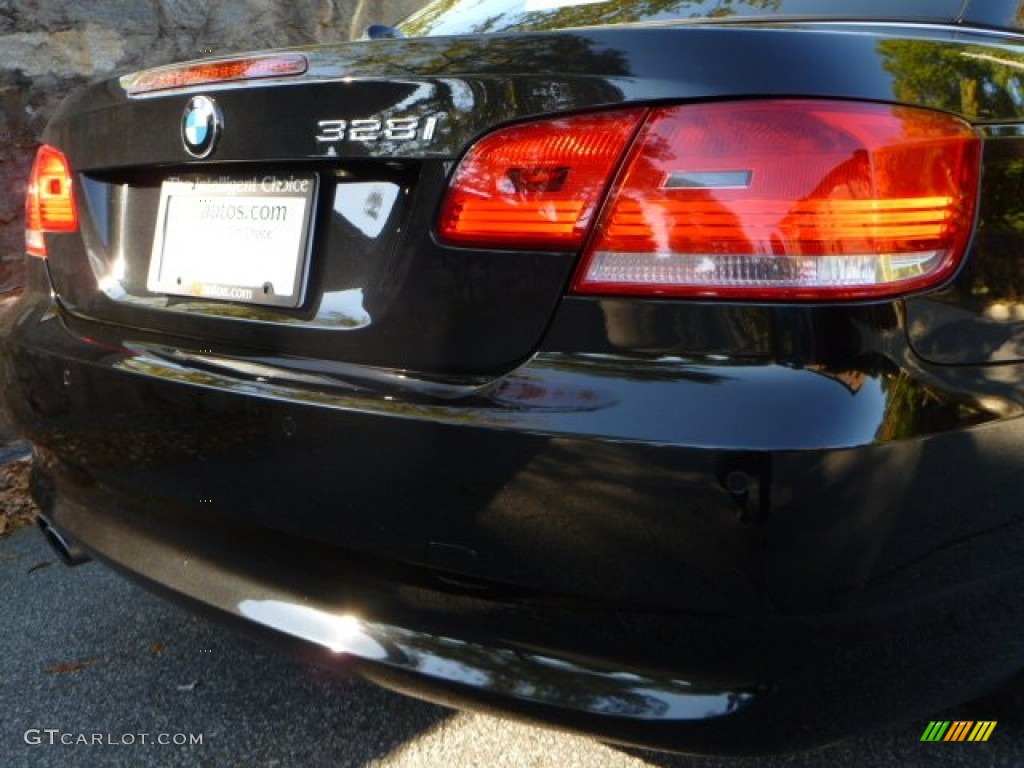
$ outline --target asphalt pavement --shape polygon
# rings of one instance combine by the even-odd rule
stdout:
[[[361,766],[406,768],[521,767],[719,768],[949,766],[1024,766],[1024,723],[1000,720],[988,743],[921,743],[926,722],[910,722],[811,752],[769,758],[711,759],[623,749],[591,740],[484,715],[456,712],[385,691],[345,673],[306,664],[233,630],[192,615],[138,587],[97,563],[69,569],[60,564],[35,530],[23,530],[0,540],[0,658],[4,667],[0,682],[0,766],[51,766]],[[946,719],[994,719],[985,706],[974,704],[936,716]]]

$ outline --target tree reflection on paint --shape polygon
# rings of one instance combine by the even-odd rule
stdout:
[[[540,31],[598,25],[689,18],[720,18],[738,15],[761,15],[779,10],[782,0],[645,0],[641,2],[617,0],[528,11],[523,0],[440,0],[400,25],[403,32],[411,37],[460,34],[485,34],[501,32]]]

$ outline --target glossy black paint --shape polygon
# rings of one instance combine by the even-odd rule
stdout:
[[[1024,198],[1024,134],[1017,125],[993,130],[985,145],[985,170],[980,197],[979,224],[969,258],[957,280],[944,290],[907,301],[907,324],[915,351],[929,361],[953,365],[999,363],[1024,359],[1024,264],[1021,239],[1024,226],[1021,202]]]
[[[1013,308],[994,337],[990,308],[1015,301],[1024,257],[1018,224],[1024,83],[1015,79],[1024,57],[1018,38],[959,26],[765,22],[721,25],[695,23],[469,38],[384,40],[307,51],[311,72],[299,81],[197,89],[216,99],[226,117],[224,137],[208,164],[188,161],[177,135],[181,109],[191,92],[127,98],[114,80],[67,101],[45,137],[70,153],[85,214],[82,235],[49,236],[50,260],[30,260],[30,288],[0,321],[0,381],[10,413],[36,446],[35,491],[46,518],[105,560],[174,595],[300,640],[360,658],[369,676],[438,700],[492,707],[629,743],[720,752],[777,748],[824,741],[867,725],[917,716],[978,693],[1023,666],[1021,585],[1024,374]],[[897,301],[798,306],[566,296],[574,253],[479,252],[443,246],[431,235],[439,200],[453,165],[476,136],[498,125],[535,116],[640,103],[765,96],[852,98],[913,104],[957,113],[984,127],[986,164],[977,232],[963,270],[940,292]],[[294,311],[147,295],[145,280],[160,180],[170,174],[317,172],[321,183],[310,300]],[[444,113],[434,141],[326,144],[316,140],[319,120]],[[351,213],[373,199],[379,231]]]
[[[915,363],[885,306],[854,313],[821,309],[810,325],[800,309],[749,310],[731,323],[699,322],[700,306],[573,299],[563,304],[543,351],[531,363],[483,388],[433,390],[352,367],[301,379],[290,361],[225,348],[204,355],[195,342],[63,318],[35,292],[4,318],[5,392],[36,447],[38,498],[48,518],[100,557],[185,596],[322,646],[325,638],[289,616],[301,607],[422,633],[425,654],[435,637],[469,640],[464,663],[494,675],[438,680],[390,657],[343,645],[386,682],[442,701],[491,706],[617,739],[675,748],[738,751],[808,744],[979,692],[1021,661],[1005,648],[943,677],[941,693],[925,685],[935,662],[968,646],[972,654],[1014,631],[1021,614],[1011,604],[998,612],[1003,630],[986,621],[952,634],[945,622],[989,605],[1004,582],[1019,595],[1019,484],[1020,398],[1000,375],[987,384],[973,371]],[[565,698],[507,698],[508,659],[527,653],[610,670],[686,681],[685,690],[746,702],[717,719],[599,714],[611,690],[598,680],[551,688]],[[679,358],[675,346],[707,343],[759,322],[802,350],[803,365],[780,365],[774,351],[749,347],[726,360]],[[847,696],[896,673],[906,686],[874,699],[870,712],[847,708]],[[846,336],[835,352],[861,351],[849,369],[830,368],[827,340]],[[285,607],[266,617],[250,607],[267,599]],[[884,665],[871,655],[892,642]],[[820,689],[822,668],[832,676],[829,690]],[[855,662],[870,656],[874,678]]]

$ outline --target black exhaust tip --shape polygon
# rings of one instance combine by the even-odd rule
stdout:
[[[88,562],[92,559],[81,545],[47,521],[44,517],[37,516],[36,521],[40,530],[51,547],[57,554],[63,563],[68,566],[76,566]]]

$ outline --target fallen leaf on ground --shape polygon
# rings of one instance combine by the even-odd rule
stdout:
[[[7,535],[14,531],[32,524],[37,508],[29,493],[29,485],[30,461],[16,461],[0,467],[0,537]]]
[[[85,659],[78,662],[70,663],[63,663],[51,665],[45,668],[45,672],[56,673],[61,673],[76,672],[91,666],[95,666],[101,663],[99,659]]]

